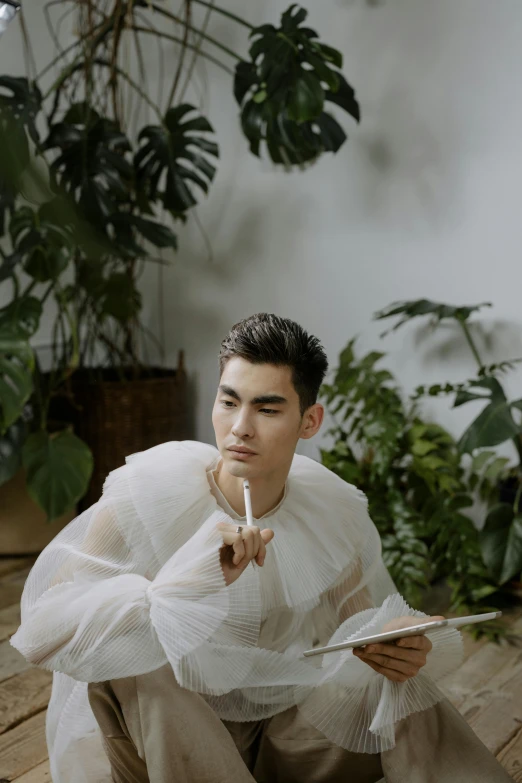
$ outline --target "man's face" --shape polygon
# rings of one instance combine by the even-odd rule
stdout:
[[[217,447],[224,461],[224,465],[230,474],[244,478],[269,477],[289,470],[298,440],[302,438],[308,439],[318,430],[322,422],[324,411],[323,406],[317,403],[309,408],[301,418],[299,398],[291,379],[292,370],[289,366],[279,367],[269,364],[254,364],[240,357],[232,357],[227,363],[220,380],[212,414]],[[229,449],[235,446],[244,446],[254,451],[255,455],[242,457]]]

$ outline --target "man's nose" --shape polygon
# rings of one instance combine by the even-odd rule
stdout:
[[[236,418],[233,426],[232,431],[239,436],[247,435],[251,435],[253,430],[252,425],[251,419],[247,412],[239,412]]]

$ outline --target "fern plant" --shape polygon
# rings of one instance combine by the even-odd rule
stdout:
[[[420,608],[432,584],[444,580],[451,590],[449,612],[468,614],[497,610],[488,601],[504,599],[482,558],[478,531],[464,510],[473,504],[470,474],[464,469],[456,442],[446,430],[437,424],[423,420],[417,401],[404,399],[392,373],[376,366],[385,354],[373,350],[358,360],[355,355],[353,338],[342,351],[331,382],[323,385],[319,393],[335,425],[326,433],[334,437],[332,448],[320,450],[323,464],[342,478],[362,490],[368,498],[370,515],[381,535],[384,561],[399,590],[413,607]],[[468,627],[475,638],[484,635],[496,641],[506,633],[501,623],[494,621]]]

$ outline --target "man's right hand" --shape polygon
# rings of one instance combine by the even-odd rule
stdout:
[[[274,531],[270,529],[261,529],[256,526],[243,526],[242,532],[237,532],[238,523],[231,524],[223,522],[216,525],[223,538],[223,546],[220,551],[221,563],[227,586],[236,581],[246,568],[252,559],[262,567],[266,556],[266,545],[274,538]]]

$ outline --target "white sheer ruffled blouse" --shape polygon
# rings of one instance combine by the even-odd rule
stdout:
[[[234,584],[226,586],[218,555],[222,542],[216,523],[239,519],[212,479],[220,454],[214,446],[193,441],[173,441],[127,457],[126,464],[108,475],[101,499],[66,526],[40,554],[25,583],[21,607],[21,625],[9,641],[29,662],[54,672],[52,695],[47,714],[47,738],[53,783],[110,783],[110,768],[101,743],[101,735],[87,698],[87,683],[143,674],[170,663],[180,686],[201,693],[222,720],[248,721],[266,718],[296,704],[309,721],[335,743],[353,752],[377,753],[394,747],[395,724],[410,713],[427,709],[445,697],[435,683],[462,663],[462,638],[459,630],[443,628],[429,634],[434,646],[419,674],[403,683],[389,681],[348,651],[303,659],[303,650],[377,632],[392,618],[405,615],[425,617],[424,613],[411,609],[398,592],[382,560],[379,534],[369,516],[366,495],[314,460],[295,454],[281,502],[262,518],[262,526],[275,530],[263,568],[248,568]]]

